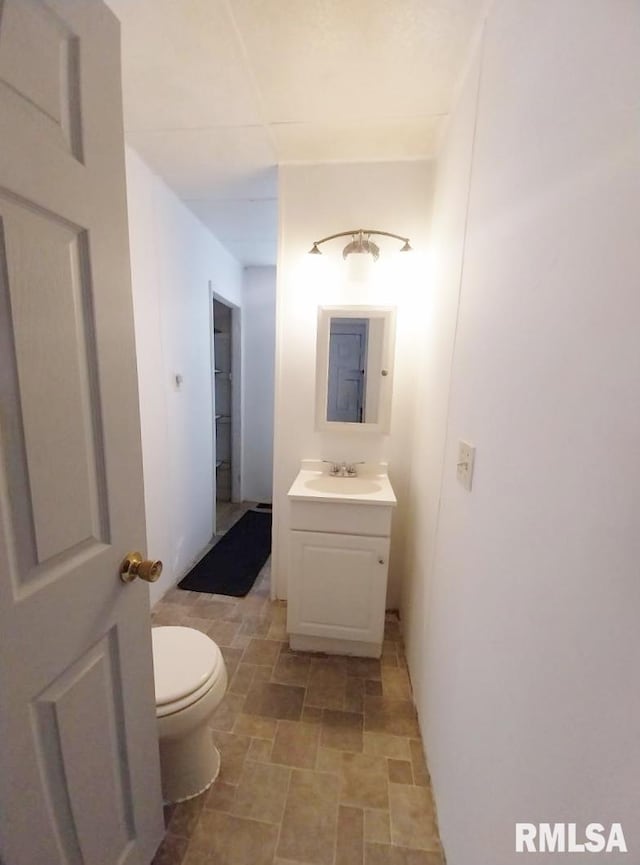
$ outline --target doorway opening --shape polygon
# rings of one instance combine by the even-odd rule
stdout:
[[[214,533],[226,524],[228,515],[233,509],[233,503],[241,501],[240,444],[240,412],[241,396],[239,391],[240,381],[240,310],[223,301],[212,292],[212,303],[213,341],[212,349],[213,369],[214,445],[215,473],[215,520]]]

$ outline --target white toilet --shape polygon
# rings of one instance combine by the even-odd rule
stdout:
[[[207,725],[209,718],[224,696],[227,686],[227,672],[222,654],[216,643],[204,634],[192,628],[176,626],[152,627],[152,637],[155,690],[159,737],[163,798],[168,803],[180,802],[204,792],[217,777],[220,765],[220,755],[213,742],[212,731]]]

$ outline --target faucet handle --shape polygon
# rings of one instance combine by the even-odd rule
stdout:
[[[322,462],[330,465],[329,473],[333,475],[337,475],[340,471],[340,467],[338,463],[334,461],[330,460],[323,459]]]
[[[348,464],[346,468],[347,475],[352,476],[356,476],[357,474],[356,465],[360,465],[365,463],[365,461],[357,461]]]

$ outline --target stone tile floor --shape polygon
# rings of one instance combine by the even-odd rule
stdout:
[[[340,657],[291,652],[286,639],[286,603],[269,600],[270,561],[266,563],[250,593],[243,599],[173,590],[153,609],[152,624],[183,624],[206,632],[220,645],[229,673],[229,690],[209,724],[222,757],[220,776],[207,792],[192,800],[165,809],[167,833],[152,865],[443,865],[428,772],[424,760],[397,617],[388,613],[381,660]],[[229,525],[247,509],[230,514]]]

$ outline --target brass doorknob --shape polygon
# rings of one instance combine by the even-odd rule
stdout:
[[[128,553],[120,567],[120,576],[123,582],[128,583],[138,577],[148,582],[154,582],[159,579],[162,572],[163,566],[161,561],[156,561],[143,559],[139,552]]]

